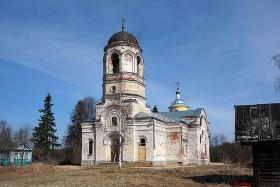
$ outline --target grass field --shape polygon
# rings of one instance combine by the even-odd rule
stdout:
[[[230,186],[234,180],[248,180],[252,175],[252,170],[248,168],[242,168],[232,165],[224,165],[220,164],[205,166],[185,166],[171,165],[163,167],[150,167],[138,165],[125,165],[120,171],[116,165],[106,165],[93,167],[71,166],[56,166],[42,164],[18,168],[20,167],[0,167],[0,186],[81,186],[151,186]]]

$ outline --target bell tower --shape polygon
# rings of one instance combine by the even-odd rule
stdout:
[[[116,95],[120,96],[122,100],[132,99],[137,100],[138,103],[142,103],[143,106],[146,106],[145,86],[144,77],[144,62],[141,49],[137,39],[133,35],[129,33],[124,30],[124,26],[123,25],[121,31],[116,33],[111,36],[107,44],[104,49],[103,66],[103,95],[102,100],[104,101],[113,99]]]

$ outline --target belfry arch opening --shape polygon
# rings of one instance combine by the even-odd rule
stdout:
[[[113,53],[111,57],[112,65],[112,73],[114,74],[119,73],[119,71],[120,65],[119,67],[120,61],[119,54],[115,53]]]
[[[142,66],[142,62],[140,61],[142,61],[140,56],[137,56],[137,74],[140,76],[142,76],[142,71],[143,67]]]

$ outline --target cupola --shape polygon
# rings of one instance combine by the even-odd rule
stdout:
[[[177,81],[176,97],[176,98],[171,104],[169,107],[169,109],[171,112],[178,111],[187,111],[189,108],[181,98],[180,92],[179,89],[179,84]]]

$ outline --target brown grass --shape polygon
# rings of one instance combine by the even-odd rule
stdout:
[[[57,168],[53,165],[49,164],[45,164],[38,162],[40,163],[34,163],[28,166],[18,167],[14,169],[16,170],[12,172],[12,174],[17,175],[38,175],[40,174],[54,172],[56,169]]]
[[[231,166],[220,165],[200,166],[179,166],[175,165],[164,167],[145,167],[137,165],[125,165],[120,171],[116,165],[106,165],[94,167],[68,166],[38,165],[20,168],[4,167],[0,168],[0,182],[1,186],[80,186],[142,186],[218,186],[230,185],[233,180],[237,178],[243,178],[252,176],[252,170],[247,168],[242,168],[231,165]],[[44,172],[45,168],[48,172]],[[31,168],[37,168],[35,169],[29,169]]]

